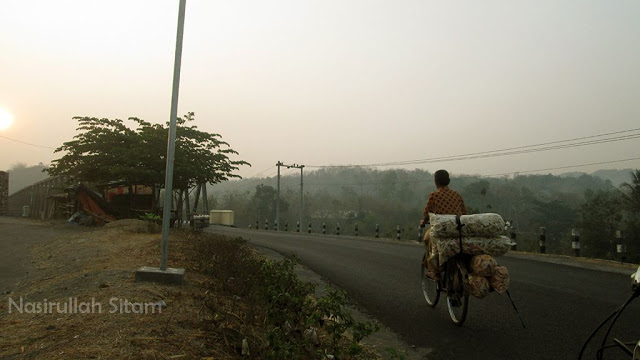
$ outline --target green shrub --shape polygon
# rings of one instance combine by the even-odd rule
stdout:
[[[347,293],[341,290],[329,289],[326,295],[314,298],[316,284],[300,281],[295,271],[296,259],[287,257],[279,261],[267,260],[259,255],[241,239],[229,239],[205,234],[194,235],[192,255],[197,258],[198,271],[211,280],[208,286],[211,293],[219,293],[243,303],[238,308],[244,310],[234,315],[241,321],[237,326],[244,329],[239,330],[251,345],[251,356],[257,358],[279,359],[324,358],[331,354],[336,359],[371,359],[359,342],[379,329],[377,324],[355,321],[347,307]],[[209,329],[223,326],[215,322],[219,317],[212,315],[205,327]],[[222,312],[216,307],[211,305],[211,311]],[[239,351],[236,343],[231,351]],[[257,333],[258,327],[263,334]]]

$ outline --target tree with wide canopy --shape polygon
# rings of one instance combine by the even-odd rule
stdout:
[[[53,161],[48,171],[50,175],[64,175],[73,177],[77,181],[87,182],[99,185],[117,182],[133,185],[146,185],[158,188],[164,188],[168,131],[169,124],[153,124],[134,117],[128,118],[129,122],[136,124],[136,128],[129,128],[123,120],[89,117],[73,117],[79,123],[77,136],[57,148],[55,152],[66,152],[63,156]],[[223,141],[220,134],[204,132],[191,124],[194,120],[194,113],[190,112],[182,118],[177,118],[176,146],[173,184],[175,189],[184,189],[205,183],[213,184],[240,176],[233,173],[240,165],[251,165],[243,160],[232,160],[229,156],[239,154]]]

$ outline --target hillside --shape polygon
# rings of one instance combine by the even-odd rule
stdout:
[[[596,171],[589,174],[582,172],[570,172],[561,174],[560,176],[565,177],[579,177],[583,175],[589,175],[600,178],[604,180],[609,180],[613,186],[618,187],[625,182],[629,182],[631,174],[635,169],[628,168],[628,169],[613,170],[611,169],[607,170],[605,169]]]

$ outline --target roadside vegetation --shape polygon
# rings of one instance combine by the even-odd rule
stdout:
[[[356,321],[347,308],[346,294],[342,290],[331,289],[324,295],[315,298],[315,284],[300,281],[294,271],[295,259],[288,258],[278,261],[268,260],[258,255],[240,239],[223,238],[204,233],[189,233],[189,258],[193,259],[194,271],[204,275],[201,286],[206,289],[201,310],[203,328],[211,333],[211,338],[230,355],[239,355],[250,352],[253,358],[266,359],[358,359],[377,358],[374,354],[365,350],[360,341],[378,329],[374,323]],[[242,344],[247,345],[243,351]]]
[[[33,270],[24,282],[11,292],[0,295],[0,359],[28,358],[66,359],[70,358],[171,359],[389,359],[403,358],[402,354],[384,348],[384,357],[360,341],[378,329],[375,323],[355,321],[347,307],[346,293],[334,289],[316,296],[314,284],[300,281],[295,272],[295,260],[287,258],[280,261],[269,260],[258,254],[241,239],[232,239],[212,234],[178,230],[171,233],[169,266],[186,268],[185,285],[177,286],[134,282],[134,271],[141,266],[157,266],[160,254],[160,242],[157,234],[148,233],[148,224],[141,220],[120,220],[101,228],[90,229],[79,227],[76,235],[60,237],[33,247]],[[14,306],[9,313],[10,298],[16,301],[57,303],[73,298],[80,303],[96,302],[103,305],[100,313],[20,313]],[[139,304],[162,303],[162,311],[153,313],[111,313],[113,298]]]

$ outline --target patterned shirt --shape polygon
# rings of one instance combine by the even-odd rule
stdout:
[[[446,186],[437,189],[437,191],[430,193],[425,207],[424,214],[425,218],[428,218],[429,213],[439,214],[460,215],[466,215],[467,213],[466,207],[460,194],[455,191],[450,189]]]

